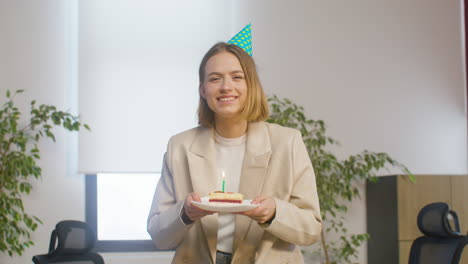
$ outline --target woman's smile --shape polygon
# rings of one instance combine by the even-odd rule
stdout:
[[[230,103],[238,98],[237,96],[224,96],[220,97],[217,99],[219,102],[226,103]]]
[[[235,118],[240,114],[245,104],[247,95],[247,84],[245,79],[245,75],[239,61],[236,56],[228,52],[222,52],[211,57],[208,61],[205,67],[206,74],[203,82],[200,86],[200,93],[203,98],[205,98],[209,107],[215,114],[216,118]]]

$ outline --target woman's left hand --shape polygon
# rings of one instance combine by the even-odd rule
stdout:
[[[251,210],[243,212],[237,213],[239,214],[247,216],[251,218],[259,223],[264,223],[268,221],[274,217],[276,212],[276,204],[274,199],[267,195],[263,194],[259,196],[258,196],[254,199],[253,199],[251,203],[254,204],[260,204],[259,206]]]

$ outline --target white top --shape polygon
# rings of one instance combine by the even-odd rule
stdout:
[[[224,138],[216,133],[215,138],[216,157],[218,166],[218,182],[219,190],[222,190],[222,171],[224,171],[225,179],[225,192],[238,192],[239,190],[240,179],[241,173],[245,150],[246,135],[236,138]],[[235,215],[228,213],[219,213],[218,218],[218,235],[217,250],[225,252],[232,253],[235,227]]]

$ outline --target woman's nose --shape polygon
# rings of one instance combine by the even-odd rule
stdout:
[[[224,79],[223,83],[222,84],[221,89],[226,91],[227,90],[232,90],[232,81],[228,79]]]

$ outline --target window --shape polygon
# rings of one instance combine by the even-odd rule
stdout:
[[[149,211],[154,193],[160,174],[143,174],[139,173],[131,174],[121,173],[117,174],[105,173],[92,175],[86,175],[86,220],[96,232],[98,240],[96,244],[96,250],[101,252],[122,251],[154,251],[155,249],[146,230],[146,224]]]
[[[79,131],[79,172],[86,175],[86,219],[97,230],[98,240],[96,246],[98,251],[142,251],[155,250],[146,232],[146,220],[158,176],[154,174],[147,179],[137,172],[160,172],[163,157],[169,137],[198,125],[196,111],[199,99],[198,88],[198,69],[200,62],[208,48],[218,41],[230,39],[246,21],[234,25],[232,3],[213,0],[200,2],[196,1],[122,1],[117,4],[111,0],[83,0],[79,2],[78,32],[78,75],[80,115],[93,131]],[[100,173],[109,171],[123,173],[109,175]]]

